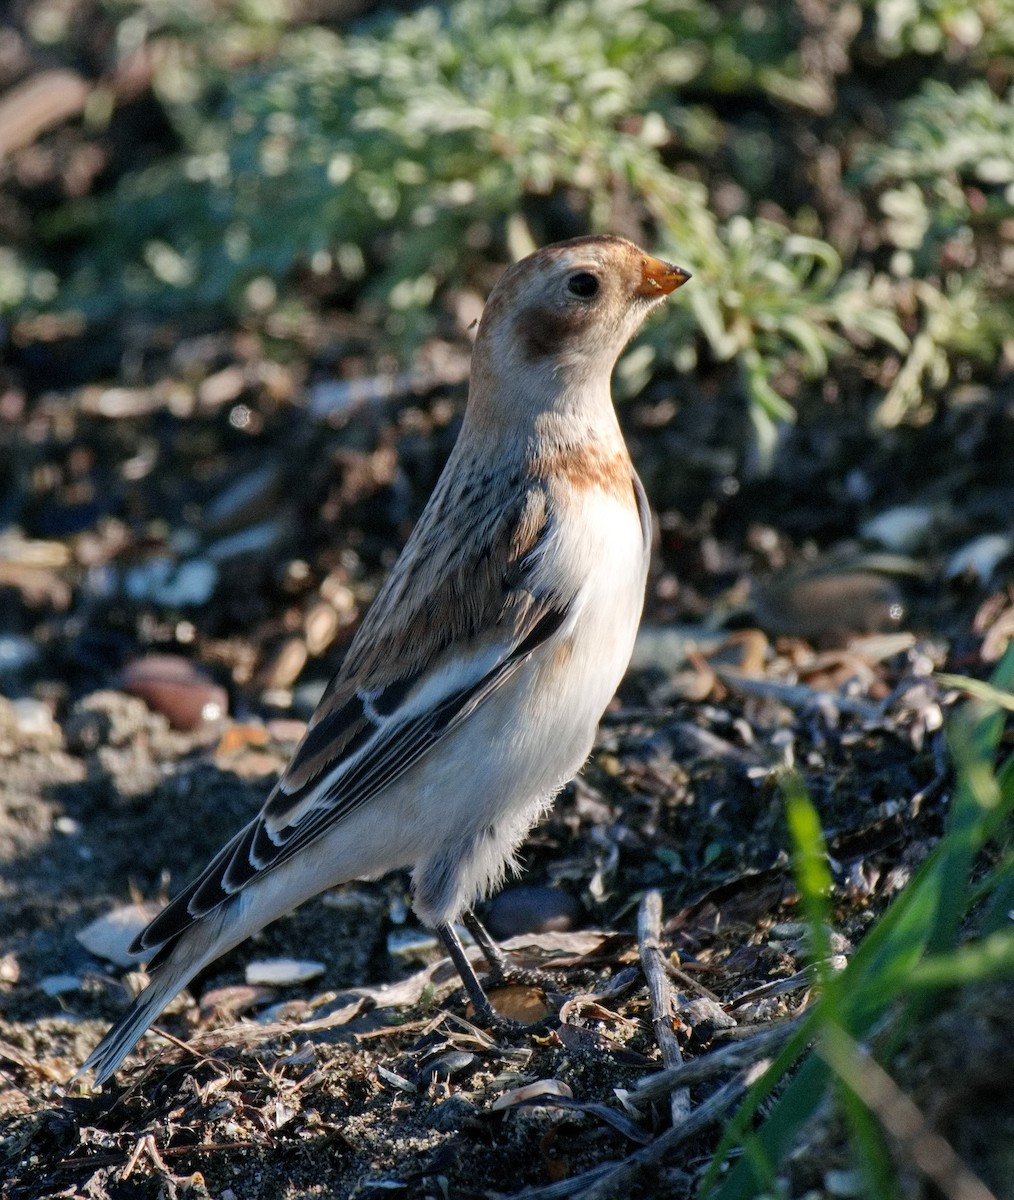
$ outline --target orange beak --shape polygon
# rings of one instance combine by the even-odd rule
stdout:
[[[656,258],[646,256],[642,261],[642,277],[640,286],[636,290],[637,295],[648,297],[657,297],[670,294],[689,280],[692,276],[688,271]]]

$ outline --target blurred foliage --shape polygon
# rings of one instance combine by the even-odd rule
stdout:
[[[1014,48],[1014,8],[1004,0],[983,0],[973,5],[964,0],[874,0],[876,47],[887,57],[896,58],[906,54],[939,56],[958,61],[970,59],[974,65],[984,65],[990,58],[1010,55]]]
[[[960,91],[929,83],[901,103],[884,142],[838,107],[837,90],[852,51],[866,58],[942,55],[953,74],[975,73],[1014,46],[1013,0],[995,0],[970,14],[964,5],[883,0],[866,11],[848,4],[822,12],[800,5],[708,4],[701,0],[464,0],[364,18],[352,33],[294,22],[282,0],[215,6],[203,0],[106,0],[121,58],[144,46],[154,65],[153,87],[178,139],[180,152],[124,174],[110,190],[49,215],[41,227],[60,258],[57,304],[100,319],[128,309],[154,314],[228,309],[254,315],[319,296],[372,313],[401,357],[447,320],[440,301],[451,288],[489,286],[487,264],[556,237],[607,229],[639,237],[694,272],[694,283],[622,365],[621,385],[634,390],[662,360],[686,372],[702,361],[734,363],[765,455],[802,379],[822,376],[844,354],[897,360],[887,375],[871,364],[866,375],[895,381],[877,411],[890,424],[941,393],[957,355],[992,363],[1013,330],[1003,273],[976,270],[984,195],[994,234],[1008,208],[1014,107],[980,81]],[[23,262],[0,266],[0,303],[24,312],[53,305],[50,275],[31,288]],[[848,195],[871,232],[857,240],[833,229],[835,205]],[[827,131],[839,179],[820,183],[818,130]],[[857,168],[843,185],[840,170],[854,154]]]
[[[1014,201],[1014,91],[1000,98],[981,80],[958,89],[931,79],[900,106],[898,122],[887,142],[866,144],[859,158],[857,177],[866,187],[878,188],[884,243],[894,247],[890,270],[897,277],[914,276],[912,294],[921,309],[920,332],[913,341],[911,354],[877,410],[878,419],[889,426],[917,407],[928,383],[938,390],[951,381],[951,362],[956,355],[995,361],[1011,331],[1009,280],[1014,272],[1014,245],[1010,242]]]
[[[970,243],[976,233],[997,229],[1002,221],[1014,216],[1014,91],[998,98],[982,80],[959,90],[938,81],[928,81],[916,95],[901,105],[899,122],[888,142],[865,146],[860,177],[867,183],[892,185],[881,197],[881,207],[888,219],[888,239],[913,257],[905,266],[925,274],[951,238]]]

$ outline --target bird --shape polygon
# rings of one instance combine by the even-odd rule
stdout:
[[[473,1002],[477,1019],[497,1017],[452,925],[460,920],[474,933],[492,971],[503,967],[503,957],[472,910],[517,868],[517,852],[525,836],[591,753],[597,726],[627,667],[643,608],[651,540],[650,513],[612,404],[611,376],[618,357],[648,315],[691,275],[616,236],[598,234],[547,245],[505,269],[487,298],[474,339],[468,396],[458,438],[425,508],[326,689],[290,762],[259,812],[140,933],[129,950],[147,961],[149,982],[76,1073],[93,1072],[94,1087],[108,1080],[170,1000],[202,969],[264,926],[329,887],[409,868],[415,914],[438,932]]]

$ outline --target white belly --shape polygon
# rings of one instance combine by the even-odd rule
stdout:
[[[503,686],[417,770],[413,792],[404,796],[409,825],[430,830],[433,840],[413,855],[417,910],[423,919],[434,924],[454,917],[499,883],[519,844],[560,788],[576,774],[591,750],[598,723],[628,665],[643,603],[647,561],[637,512],[596,491],[581,509],[581,530],[558,530],[570,553],[561,568],[583,582],[561,635],[536,651],[525,668]]]
[[[416,909],[421,919],[434,925],[452,920],[500,883],[524,837],[561,787],[575,775],[590,752],[599,720],[629,663],[643,602],[647,556],[636,511],[601,492],[593,492],[574,516],[579,526],[564,527],[565,513],[557,519],[558,547],[548,547],[546,561],[563,595],[576,595],[564,626],[460,725],[393,785],[347,817],[300,854],[299,867],[272,875],[272,903],[283,890],[289,907],[325,888],[353,878],[377,877],[396,867],[412,866]],[[257,918],[256,883],[244,890],[252,929]]]

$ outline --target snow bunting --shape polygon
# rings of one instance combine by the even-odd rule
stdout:
[[[151,981],[84,1064],[99,1085],[110,1077],[150,1023],[197,972],[265,925],[326,888],[411,866],[415,911],[440,933],[482,1019],[493,1012],[450,924],[463,918],[495,967],[497,952],[470,908],[499,885],[526,833],[589,755],[599,720],[627,667],[643,604],[650,540],[649,510],[613,410],[609,381],[617,358],[649,312],[690,275],[614,236],[578,238],[539,250],[504,272],[486,303],[473,348],[470,392],[459,438],[424,512],[327,689],[290,764],[260,812],[141,933],[130,950],[149,959]]]

